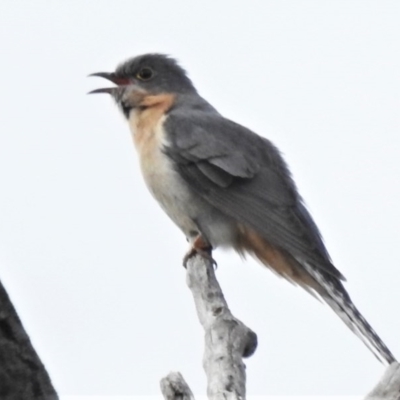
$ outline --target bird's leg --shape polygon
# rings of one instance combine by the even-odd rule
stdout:
[[[204,237],[199,233],[191,244],[191,248],[189,250],[185,255],[183,259],[183,265],[186,269],[188,260],[197,254],[208,260],[217,268],[217,263],[212,257],[212,247]]]

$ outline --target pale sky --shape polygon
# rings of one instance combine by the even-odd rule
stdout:
[[[201,94],[225,116],[271,139],[284,154],[302,194],[324,236],[335,265],[348,279],[347,287],[355,303],[395,355],[400,358],[400,260],[400,184],[400,3],[396,1],[268,1],[169,1],[105,0],[87,1],[3,0],[0,4],[0,186],[0,276],[60,396],[142,396],[159,394],[158,381],[171,370],[180,370],[196,395],[205,393],[206,381],[202,368],[203,336],[180,262],[188,244],[182,234],[161,211],[144,186],[127,124],[107,96],[86,96],[86,92],[105,84],[98,78],[87,78],[88,73],[113,70],[124,59],[147,52],[164,52],[179,59]],[[254,356],[246,361],[249,395],[295,395],[360,396],[370,391],[385,369],[330,309],[251,260],[243,261],[235,254],[216,251],[217,276],[233,313],[258,334],[259,346]]]

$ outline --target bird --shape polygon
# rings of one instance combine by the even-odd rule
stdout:
[[[223,116],[199,94],[188,74],[175,59],[168,55],[157,53],[148,53],[131,58],[117,66],[114,72],[100,72],[89,75],[109,80],[116,86],[92,90],[89,94],[104,93],[111,95],[129,124],[144,180],[151,194],[174,223],[181,229],[191,246],[184,259],[184,265],[195,253],[212,260],[212,250],[218,247],[233,249],[242,256],[249,254],[278,275],[299,286],[326,303],[361,340],[382,363],[391,364],[397,360],[353,303],[343,284],[345,278],[333,264],[318,228],[299,193],[288,166],[280,152],[270,140]]]

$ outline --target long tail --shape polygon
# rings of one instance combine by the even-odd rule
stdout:
[[[327,273],[327,272],[301,260],[297,260],[283,251],[276,248],[254,231],[247,229],[245,233],[241,236],[240,241],[236,250],[241,254],[248,252],[254,256],[272,270],[292,283],[299,285],[312,295],[320,297],[325,301],[342,320],[363,342],[372,352],[376,356],[379,361],[389,364],[393,363],[396,359],[377,334],[354,305],[346,290],[340,280],[336,277]]]
[[[340,281],[325,274],[310,265],[306,263],[301,263],[306,271],[312,276],[322,289],[319,293],[323,299],[343,321],[363,342],[380,361],[390,364],[397,360],[375,331],[355,306],[347,292]]]

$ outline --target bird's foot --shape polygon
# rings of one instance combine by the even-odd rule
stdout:
[[[213,259],[212,255],[211,250],[208,250],[191,248],[185,255],[183,259],[183,265],[186,269],[187,267],[187,262],[194,256],[198,254],[199,255],[212,263],[216,270],[217,266],[217,262]]]
[[[214,267],[217,268],[217,262],[213,259],[212,254],[212,246],[200,235],[198,235],[192,244],[190,249],[185,255],[183,259],[183,266],[187,269],[187,264],[190,259],[197,254],[211,262]]]

